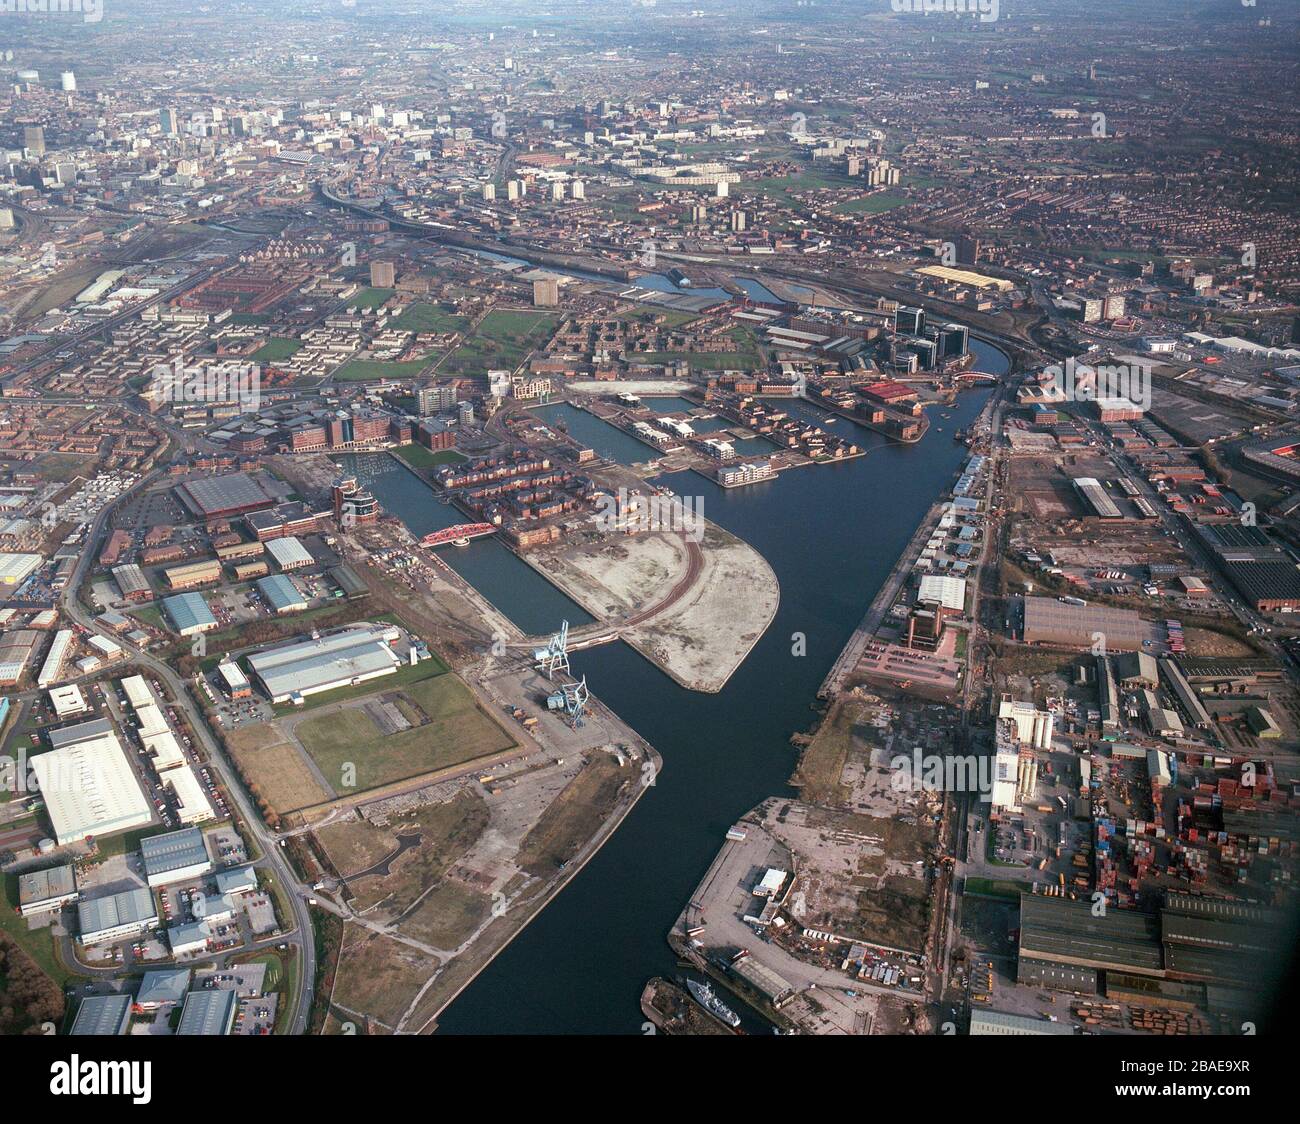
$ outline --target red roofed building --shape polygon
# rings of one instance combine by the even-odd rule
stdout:
[[[906,385],[891,379],[883,379],[861,388],[861,393],[870,398],[890,406],[898,406],[914,403],[918,400],[917,392]]]

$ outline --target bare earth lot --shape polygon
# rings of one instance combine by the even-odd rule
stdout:
[[[371,1016],[392,1029],[400,1017],[406,1002],[405,996],[417,989],[438,965],[437,959],[409,946],[404,945],[349,922],[345,930],[332,1001],[346,1015]]]
[[[779,601],[779,585],[772,569],[756,550],[719,528],[707,523],[701,544],[688,543],[681,534],[662,532],[624,537],[609,543],[574,548],[528,558],[551,581],[683,686],[708,693],[721,690],[774,618]],[[691,555],[694,551],[699,569],[688,588],[679,588],[690,576]],[[644,621],[634,619],[673,598],[677,599]]]
[[[250,726],[229,733],[226,739],[235,760],[255,794],[264,798],[274,812],[282,814],[322,802],[333,796],[322,785],[303,758],[298,747],[285,737],[275,722]]]

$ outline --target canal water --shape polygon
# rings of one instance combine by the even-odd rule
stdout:
[[[567,618],[572,626],[590,623],[594,618],[493,537],[472,540],[468,547],[445,546],[438,553],[447,563],[530,635],[549,634],[557,630],[561,619]],[[439,500],[429,485],[387,453],[338,454],[333,458],[372,492],[386,512],[397,515],[418,537],[469,520],[460,510]]]
[[[793,794],[785,785],[798,757],[788,738],[813,724],[816,691],[928,508],[950,485],[969,452],[952,434],[976,417],[991,391],[982,389],[962,393],[942,424],[915,445],[898,445],[862,428],[857,442],[868,454],[840,465],[790,469],[771,482],[727,491],[693,472],[660,478],[678,493],[702,497],[704,515],[744,539],[765,557],[781,584],[777,617],[729,683],[717,695],[686,691],[622,643],[579,652],[572,658],[574,674],[587,676],[593,692],[658,749],[664,758],[664,772],[598,854],[442,1015],[441,1033],[639,1033],[643,1020],[637,999],[648,977],[678,973],[665,936],[738,816],[768,797]],[[577,610],[510,554],[516,568],[486,556],[488,543],[443,555],[497,605],[532,633],[554,628],[560,613]],[[415,485],[414,491],[385,471],[371,476],[352,463],[386,507],[424,534],[442,507],[405,468],[393,468]],[[1000,374],[1008,365],[1002,353],[976,342],[979,369]]]
[[[691,285],[682,287],[675,284],[667,275],[654,273],[638,276],[634,279],[634,283],[642,288],[664,293],[706,297],[721,300],[727,300],[732,296],[725,289],[718,287],[695,287]]]
[[[661,455],[659,451],[589,413],[565,402],[532,408],[530,412],[549,424],[562,423],[566,431],[576,440],[595,451],[599,456],[623,465],[628,465],[648,462]]]

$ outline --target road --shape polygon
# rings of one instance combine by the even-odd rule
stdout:
[[[976,686],[975,673],[986,657],[980,616],[981,598],[991,548],[996,561],[1000,521],[995,515],[1002,418],[1007,396],[1005,382],[996,388],[980,417],[972,423],[972,433],[988,432],[984,504],[986,522],[979,560],[971,584],[970,622],[960,704],[960,746],[954,748],[967,753],[973,752],[971,730],[972,710],[978,699],[971,699]],[[937,884],[940,901],[936,910],[935,956],[932,962],[931,993],[937,1003],[942,1003],[950,976],[952,945],[959,936],[961,898],[956,881],[962,868],[961,856],[967,839],[970,815],[982,805],[969,792],[954,792],[945,807],[945,826],[951,830],[951,861],[942,867]]]
[[[238,780],[238,775],[213,736],[184,682],[166,663],[142,651],[134,659],[167,685],[177,707],[183,712],[197,742],[203,746],[210,764],[218,773],[243,822],[245,830],[255,837],[263,853],[252,865],[274,873],[293,908],[295,928],[276,940],[293,945],[298,953],[294,960],[301,972],[294,1009],[285,1024],[290,1034],[306,1034],[316,970],[314,934],[306,901],[310,888],[299,881],[281,851],[279,838],[265,827]],[[143,478],[96,516],[69,584],[60,596],[60,607],[74,621],[91,632],[112,639],[111,634],[98,627],[76,597],[97,553],[109,517],[119,505],[163,474],[159,470]]]

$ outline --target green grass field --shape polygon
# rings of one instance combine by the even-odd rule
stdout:
[[[430,468],[452,463],[458,463],[468,458],[452,449],[432,451],[419,444],[411,444],[402,446],[395,450],[398,456],[413,467],[420,468]]]
[[[662,318],[666,328],[677,328],[699,319],[699,313],[671,309],[667,310],[655,310],[655,313],[645,313],[645,319],[652,319],[656,314]]]
[[[271,339],[256,352],[252,357],[255,361],[262,363],[275,363],[289,358],[302,348],[302,343],[297,340],[277,337]]]
[[[875,194],[838,204],[831,208],[833,212],[842,214],[851,213],[866,213],[873,214],[880,213],[909,202],[906,198],[885,194]]]
[[[552,313],[503,310],[493,310],[484,317],[474,331],[439,367],[439,374],[468,374],[481,375],[488,369],[514,369],[531,350],[544,344],[558,324],[558,316]]]
[[[391,322],[390,326],[402,331],[447,333],[454,332],[463,332],[468,326],[469,322],[466,318],[447,311],[436,305],[421,302],[408,308]]]
[[[964,883],[964,893],[977,896],[994,898],[1018,902],[1022,892],[1028,892],[1031,883],[1027,881],[1001,880],[978,877],[967,877]]]
[[[430,357],[417,360],[403,361],[351,360],[334,372],[332,378],[337,381],[369,381],[382,379],[403,379],[417,377],[430,363]]]
[[[387,302],[394,294],[396,290],[389,288],[365,288],[349,299],[348,306],[352,308],[372,309],[380,306]]]
[[[353,707],[304,720],[296,727],[296,735],[329,782],[338,790],[347,762],[355,766],[355,790],[364,790],[508,750],[516,744],[503,728],[481,710],[467,686],[453,674],[443,674],[402,688],[402,694],[428,717],[428,723],[386,737],[362,708]],[[390,676],[378,689],[372,682],[370,695],[395,690]]]
[[[762,178],[746,183],[745,186],[779,201],[788,206],[798,206],[793,194],[823,188],[837,188],[860,187],[863,181],[840,175],[809,170],[798,174],[784,177]]]
[[[759,364],[758,356],[751,352],[708,352],[704,353],[688,352],[659,352],[655,353],[638,353],[629,357],[630,362],[646,364],[664,364],[685,360],[693,370],[746,370],[756,368]]]
[[[140,607],[128,610],[128,615],[136,618],[148,625],[163,631],[167,630],[160,607],[154,603]]]

